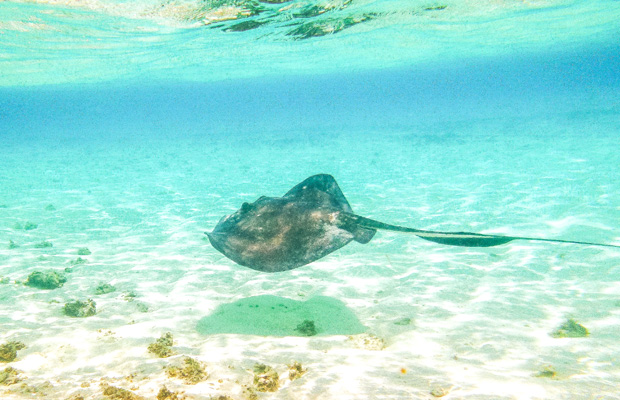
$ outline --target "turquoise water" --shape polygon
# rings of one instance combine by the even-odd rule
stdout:
[[[108,384],[146,398],[155,398],[163,386],[194,399],[229,398],[312,399],[480,399],[619,399],[620,251],[610,248],[518,241],[488,249],[443,246],[399,233],[381,232],[367,245],[353,243],[314,263],[289,272],[267,274],[241,267],[214,250],[203,236],[223,217],[262,195],[279,196],[311,174],[332,173],[356,213],[386,222],[423,229],[478,232],[619,244],[620,164],[620,1],[473,1],[451,2],[383,1],[268,2],[234,1],[0,1],[0,345],[14,340],[25,344],[14,360],[0,365],[21,371],[15,384],[0,383],[0,398],[103,399]],[[209,377],[196,384],[166,374],[164,367],[181,364],[186,355],[204,364]],[[32,271],[64,271],[67,282],[49,291],[24,285]],[[278,391],[258,393],[253,369],[256,364],[270,365],[280,376]],[[63,314],[64,303],[90,298],[96,302],[97,315],[75,319]],[[588,328],[588,337],[556,338],[552,334],[570,318]],[[159,358],[146,348],[168,331],[174,336],[171,357]],[[299,361],[308,372],[293,381],[288,365]],[[307,319],[315,322],[315,336],[300,328]],[[105,282],[117,289],[106,294],[95,290]]]

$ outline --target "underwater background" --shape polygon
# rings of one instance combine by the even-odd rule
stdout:
[[[238,266],[214,249],[204,237],[222,217],[263,195],[280,196],[311,174],[332,173],[357,215],[420,229],[490,233],[620,245],[620,2],[616,0],[467,0],[457,1],[373,0],[34,0],[0,2],[0,398],[5,399],[322,399],[620,399],[620,251],[613,248],[519,241],[488,249],[444,246],[399,233],[379,232],[369,244],[353,243],[310,265],[287,272],[268,274]]]

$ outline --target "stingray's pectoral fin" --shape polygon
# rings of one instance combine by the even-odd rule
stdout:
[[[417,236],[423,239],[442,244],[455,246],[472,247],[490,247],[505,244],[517,238],[512,237],[487,235],[464,232],[447,233],[435,232],[425,232],[423,233],[416,233]]]

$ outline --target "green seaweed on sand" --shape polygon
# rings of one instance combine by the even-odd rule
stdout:
[[[53,247],[53,243],[49,241],[44,241],[34,244],[34,248],[42,249],[46,248],[50,248]]]
[[[78,259],[72,260],[68,263],[73,266],[80,265],[84,264],[88,262],[89,261],[80,257],[76,258]]]
[[[101,386],[103,390],[103,395],[108,398],[114,400],[141,400],[145,398],[135,394],[128,390],[120,388],[106,384],[102,384]]]
[[[578,322],[571,318],[565,322],[556,330],[551,333],[551,336],[555,338],[580,338],[589,336],[589,331],[582,325],[578,323]]]
[[[84,247],[83,248],[79,248],[77,251],[77,255],[80,256],[82,256],[91,255],[92,253],[88,248]]]
[[[30,274],[26,280],[25,285],[41,289],[45,289],[49,290],[58,288],[63,286],[67,280],[64,274],[60,272],[53,270],[47,270],[43,271],[36,271]]]
[[[162,386],[157,395],[157,400],[182,400],[186,398],[186,397],[181,395],[181,393],[177,392],[173,392],[169,390],[166,386]]]
[[[288,365],[289,371],[289,379],[292,381],[297,379],[304,375],[307,371],[307,369],[303,368],[302,364],[298,362],[294,361],[291,365]]]
[[[552,365],[545,365],[535,374],[534,375],[535,377],[546,378],[555,378],[557,374],[556,370],[555,369]]]
[[[134,301],[137,296],[137,295],[135,292],[131,291],[128,292],[127,292],[123,295],[123,299],[128,302],[130,302]]]
[[[63,313],[68,316],[72,317],[83,318],[95,315],[96,313],[96,304],[91,298],[86,301],[77,300],[73,302],[66,303],[63,308]]]
[[[13,249],[19,248],[20,246],[12,240],[9,240],[9,242],[8,249],[12,250]]]
[[[116,289],[113,285],[106,283],[100,283],[95,289],[94,294],[97,295],[101,295],[111,293],[116,291]]]
[[[14,361],[17,356],[17,351],[25,348],[26,347],[24,343],[16,341],[11,341],[4,344],[0,345],[0,362],[9,362]]]
[[[274,392],[278,390],[279,386],[279,376],[277,372],[271,367],[264,364],[256,364],[253,369],[254,371],[254,377],[253,382],[254,386],[258,391],[263,392]]]
[[[196,384],[207,379],[209,377],[204,364],[190,357],[186,357],[183,359],[184,365],[183,367],[171,366],[166,367],[166,372],[169,377],[182,379],[186,384],[191,385]]]
[[[23,226],[20,227],[24,230],[33,230],[38,228],[38,224],[28,221],[26,222],[25,222]],[[20,228],[18,228],[15,229],[21,229]],[[19,225],[18,223],[17,225]]]
[[[20,371],[11,367],[8,367],[1,371],[0,372],[0,385],[9,386],[17,383],[23,380],[19,377]]]
[[[150,353],[154,354],[160,358],[165,358],[170,356],[174,354],[173,350],[171,348],[173,345],[173,335],[169,332],[167,332],[154,342],[150,344],[147,348]]]

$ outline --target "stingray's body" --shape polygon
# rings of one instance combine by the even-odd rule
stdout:
[[[378,229],[412,233],[422,238],[443,244],[472,247],[486,247],[500,245],[516,239],[582,244],[615,247],[619,246],[582,242],[535,238],[488,235],[464,232],[439,232],[427,231],[387,224],[353,214],[351,207],[332,176],[322,174],[310,177],[294,187],[282,197],[261,197],[252,204],[246,203],[235,213],[221,219],[213,231],[207,234],[212,245],[223,254],[239,264],[259,271],[270,272],[284,271],[296,268],[317,260],[355,240],[361,243],[367,243],[372,239]]]
[[[211,233],[207,233],[210,241],[215,248],[237,263],[255,269],[267,272],[283,271],[299,267],[321,258],[355,240],[361,243],[367,243],[374,235],[376,230],[341,221],[342,213],[352,213],[352,209],[334,179],[329,175],[316,175],[307,179],[293,188],[282,197],[261,197],[252,204],[244,203],[239,211],[222,219]]]

